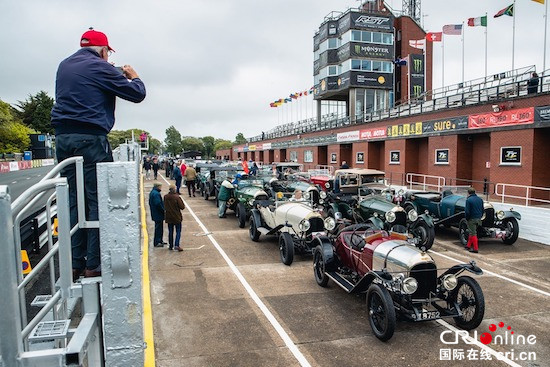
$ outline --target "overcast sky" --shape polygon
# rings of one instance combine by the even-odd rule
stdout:
[[[42,90],[54,97],[55,72],[60,61],[78,49],[81,34],[91,26],[107,34],[110,44],[117,51],[111,58],[117,65],[131,64],[147,86],[147,97],[140,105],[118,100],[115,129],[141,128],[150,131],[154,137],[164,140],[166,128],[173,124],[183,135],[200,137],[209,135],[232,140],[239,131],[249,138],[277,125],[281,109],[269,108],[269,103],[291,93],[309,89],[313,84],[313,35],[328,13],[358,6],[360,2],[351,0],[282,0],[276,1],[254,0],[205,0],[108,1],[4,0],[0,6],[0,99],[12,104]],[[499,10],[511,4],[513,0],[423,0],[422,7],[426,31],[440,31],[444,24],[458,24],[488,12],[489,74],[509,70],[512,63],[512,17],[491,17]],[[531,0],[516,0],[516,28],[515,67],[535,65],[540,72],[543,64],[544,6]],[[465,80],[482,77],[484,73],[484,35],[482,27],[465,27]],[[462,65],[460,36],[445,36],[445,85],[461,81]],[[441,46],[434,47],[434,87],[441,87]],[[302,118],[313,114],[310,100],[302,100]],[[401,9],[401,0],[388,0],[388,4],[397,10]]]

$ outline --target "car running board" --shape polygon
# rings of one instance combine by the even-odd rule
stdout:
[[[259,227],[257,228],[258,232],[259,232],[263,235],[268,235],[270,231],[266,228],[263,227]]]
[[[343,277],[338,273],[333,271],[329,271],[331,272],[326,272],[326,275],[347,292],[350,293],[353,291],[354,285]]]

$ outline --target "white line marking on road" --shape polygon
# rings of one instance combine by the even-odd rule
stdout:
[[[475,339],[470,336],[466,336],[461,333],[456,335],[461,335],[462,338],[467,340],[468,344],[474,344],[478,347],[486,351],[497,358],[497,360],[501,360],[511,366],[516,367],[521,367],[521,366],[508,358],[503,354],[497,351]],[[461,332],[465,331],[456,328],[445,321],[441,319],[435,320],[435,321],[448,329],[456,333],[460,331]]]
[[[202,246],[194,248],[185,248],[184,246],[183,250],[185,251],[186,250],[198,250],[203,248],[204,247],[206,246],[204,245],[202,245]]]
[[[28,177],[26,179],[28,180],[32,177]]]
[[[496,273],[483,269],[483,272],[489,275],[491,275],[497,277],[515,284],[526,288],[544,295],[546,296],[550,296],[550,293],[536,288],[531,286],[515,280]],[[458,263],[464,263],[464,261],[461,261],[452,257],[430,250],[429,252],[454,261]]]
[[[17,182],[18,181],[13,181],[12,184],[16,184]]]
[[[307,367],[311,367],[311,365],[293,342],[284,329],[248,283],[244,277],[231,260],[212,235],[206,235],[214,246],[225,260],[229,267],[234,273],[250,296],[277,332],[285,344],[300,364],[302,366]],[[187,203],[185,206],[204,232],[209,234],[208,230]],[[162,174],[161,176],[166,183],[170,184]]]

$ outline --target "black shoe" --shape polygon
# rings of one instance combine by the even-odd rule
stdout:
[[[166,245],[169,243],[162,241],[161,243],[162,245]]]
[[[226,218],[228,216],[224,215],[220,217],[218,218]]]
[[[153,245],[155,246],[153,247],[162,247],[165,245],[162,243],[158,243]]]
[[[478,253],[478,250],[475,250],[470,248],[468,251],[474,253]]]

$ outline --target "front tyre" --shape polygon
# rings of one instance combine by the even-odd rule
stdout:
[[[457,326],[465,330],[470,330],[479,326],[483,319],[485,308],[484,296],[481,288],[476,280],[468,276],[459,276],[457,286],[450,295],[450,301],[458,306],[463,315],[461,316],[453,317]]]
[[[460,220],[459,225],[459,239],[462,245],[465,246],[468,244],[469,233],[467,220],[464,218]]]
[[[291,265],[293,261],[294,253],[294,245],[292,237],[289,233],[284,232],[280,235],[279,239],[279,243],[280,257],[283,264],[287,265]]]
[[[429,226],[424,220],[420,220],[419,224],[411,231],[414,236],[419,238],[419,242],[417,247],[424,251],[429,250],[433,245],[435,237],[435,230],[434,226]]]
[[[380,285],[372,282],[367,293],[367,305],[369,322],[375,336],[382,341],[387,341],[393,336],[396,323],[396,315],[392,299],[387,289]]]
[[[313,257],[314,267],[314,273],[315,279],[318,285],[322,287],[326,287],[328,283],[329,279],[326,273],[327,269],[327,263],[321,246],[319,245],[315,248]]]
[[[502,240],[504,244],[511,245],[517,241],[519,234],[519,225],[517,219],[513,218],[510,218],[503,221],[503,226],[505,226],[506,230],[506,235]]]
[[[249,234],[252,241],[257,242],[259,241],[260,233],[258,230],[258,223],[256,223],[255,216],[253,215],[251,216],[250,225]]]
[[[239,226],[240,228],[244,228],[246,224],[246,209],[243,203],[241,202],[240,201],[237,205],[236,210],[236,214],[238,221]]]

